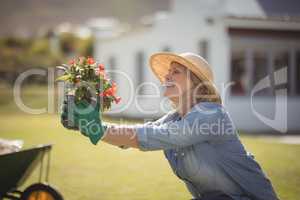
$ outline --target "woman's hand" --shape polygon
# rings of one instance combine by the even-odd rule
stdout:
[[[84,135],[90,138],[91,142],[95,145],[101,138],[105,142],[114,145],[118,146],[123,149],[126,149],[131,147],[138,148],[137,140],[135,131],[131,128],[126,128],[121,126],[107,125],[102,122],[100,115],[99,106],[100,108],[99,99],[96,100],[96,105],[92,105],[85,101],[81,101],[75,105],[74,102],[73,96],[68,96],[63,102],[61,109],[61,122],[64,127],[71,130],[78,130]],[[95,104],[95,100],[93,103]],[[95,131],[92,130],[95,129]]]
[[[65,98],[62,105],[60,110],[61,114],[60,116],[61,120],[61,124],[66,128],[72,130],[80,130],[77,128],[79,127],[75,125],[74,117],[70,116],[73,115],[72,113],[68,112],[69,108],[68,107],[68,103],[66,98]]]
[[[107,126],[102,123],[101,115],[100,110],[100,97],[95,98],[97,99],[92,99],[90,104],[86,100],[82,100],[74,104],[74,116],[75,126],[77,126],[78,127],[80,132],[86,136],[90,138],[91,142],[96,145],[98,141],[102,138],[107,128]]]
[[[70,130],[78,130],[85,136],[89,137],[92,143],[95,144],[102,138],[107,127],[107,126],[103,124],[99,113],[100,103],[99,99],[98,99],[90,104],[84,100],[80,101],[75,104],[74,100],[74,96],[69,95],[71,96],[67,96],[63,102],[61,109],[61,124],[66,128]]]

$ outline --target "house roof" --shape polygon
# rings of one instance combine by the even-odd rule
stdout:
[[[258,18],[264,19],[277,20],[296,21],[300,21],[300,0],[249,0],[245,1],[235,0],[227,0],[226,7],[226,15],[230,17],[236,18],[247,19],[260,19]]]
[[[92,18],[107,17],[115,17],[122,22],[132,24],[136,24],[146,15],[150,15],[158,11],[165,10],[170,10],[172,2],[182,3],[182,0],[132,0],[128,1],[118,0],[112,0],[110,1],[102,0],[44,0],[2,0],[0,8],[0,37],[14,34],[19,35],[29,35],[43,29],[54,27],[64,22],[69,22],[76,25],[85,23]],[[207,4],[211,2],[220,3],[226,6],[224,15],[231,17],[245,19],[253,18],[286,20],[291,21],[300,21],[300,0],[235,0],[188,0],[195,3],[204,2]]]
[[[174,10],[171,10],[170,13],[180,12],[183,7],[187,8],[189,11],[193,11],[197,12],[199,8],[202,9],[211,9],[217,6],[223,6],[223,10],[220,14],[229,22],[231,22],[226,19],[233,20],[237,20],[246,26],[245,22],[250,22],[258,27],[262,26],[261,24],[272,22],[272,24],[280,23],[286,25],[283,27],[288,28],[286,22],[300,22],[300,0],[245,0],[247,1],[235,0],[190,0],[191,4],[187,5],[186,1],[178,0],[172,0],[177,5],[173,6]],[[156,23],[159,23],[155,14],[151,14],[153,15],[147,17],[147,22],[151,23],[143,23],[133,26],[125,32],[113,37],[109,38],[101,38],[103,42],[109,42],[113,40],[121,38],[128,35],[137,34],[144,32],[149,28]],[[258,26],[258,21],[260,25]],[[211,11],[206,12],[210,13]]]

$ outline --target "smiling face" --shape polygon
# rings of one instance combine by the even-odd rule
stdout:
[[[168,74],[166,74],[165,79],[164,85],[166,88],[164,94],[164,96],[168,97],[171,101],[175,102],[175,103],[179,101],[179,99],[184,97],[184,95],[187,95],[187,92],[192,89],[192,85],[193,85],[189,75],[189,71],[187,68],[180,64],[176,62],[172,62],[168,71]]]

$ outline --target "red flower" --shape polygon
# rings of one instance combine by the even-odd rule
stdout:
[[[117,90],[117,86],[115,82],[113,82],[112,85],[112,87],[111,87],[113,91],[114,95],[115,94]]]
[[[103,64],[99,64],[98,67],[99,71],[104,71],[105,69]]]
[[[104,93],[102,92],[100,93],[99,94],[100,97],[104,97]]]
[[[99,94],[99,96],[104,97],[113,96],[112,93],[111,88],[108,89],[103,92]]]
[[[93,58],[89,57],[87,59],[87,63],[90,65],[94,64],[95,62]]]
[[[97,71],[97,75],[99,75],[103,77],[105,78],[103,79],[106,79],[106,75],[104,69],[105,71],[104,66],[103,64],[99,64],[98,66],[98,70],[95,71]]]
[[[117,89],[116,83],[114,82],[113,82],[111,87],[110,87],[103,92],[98,95],[103,97],[104,96],[107,97],[105,96],[110,96],[114,97],[116,93]]]
[[[113,88],[109,88],[103,92],[108,96],[114,96],[115,93],[114,92]]]

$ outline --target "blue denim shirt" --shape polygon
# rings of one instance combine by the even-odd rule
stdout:
[[[201,102],[193,107],[182,119],[176,111],[172,111],[156,121],[135,126],[140,150],[144,151],[163,150],[166,157],[173,171],[180,179],[184,181],[188,189],[195,198],[201,198],[204,194],[218,192],[226,193],[236,200],[247,200],[251,199],[266,200],[273,200],[278,199],[268,178],[266,177],[258,163],[255,161],[253,156],[247,153],[239,139],[236,129],[228,113],[221,104],[206,102]]]

